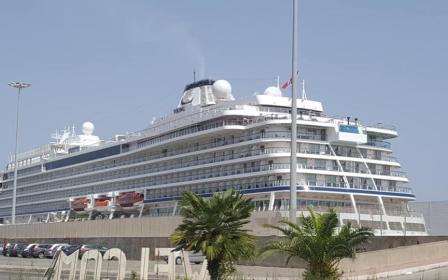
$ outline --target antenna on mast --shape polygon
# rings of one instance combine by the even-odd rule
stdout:
[[[193,71],[193,82],[196,82],[196,72],[194,68]]]
[[[305,80],[302,80],[302,100],[307,100],[307,98],[305,88]]]

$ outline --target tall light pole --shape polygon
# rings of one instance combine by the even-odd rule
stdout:
[[[17,155],[18,149],[19,127],[19,116],[20,102],[21,90],[25,88],[27,88],[31,86],[32,85],[28,83],[16,82],[11,82],[7,84],[10,86],[18,89],[17,107],[16,124],[16,132],[15,145],[14,166],[14,171],[13,192],[12,213],[12,224],[15,224],[16,208],[16,203],[17,183],[17,178],[18,162]]]
[[[298,47],[298,0],[293,0],[293,19],[292,62],[292,76],[291,97],[292,101],[291,116],[291,147],[290,170],[290,200],[289,219],[291,223],[296,223],[297,217],[297,148],[297,91],[296,93],[297,85],[297,67],[298,61],[297,57]]]

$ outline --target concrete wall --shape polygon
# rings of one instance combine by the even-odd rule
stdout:
[[[0,238],[4,239],[19,238],[23,239],[28,238],[95,238],[126,237],[166,237],[170,236],[181,222],[182,218],[178,216],[169,216],[167,217],[149,217],[129,219],[98,220],[88,221],[79,221],[59,223],[14,225],[0,226]],[[263,224],[274,224],[281,220],[281,216],[277,213],[254,213],[251,219],[251,223],[246,227],[253,231],[256,236],[264,236],[275,235],[277,231],[265,228]]]
[[[339,267],[346,274],[358,274],[356,275],[369,274],[397,270],[409,267],[412,267],[448,261],[448,241],[441,241],[439,242],[435,242],[410,246],[407,246],[384,250],[380,250],[358,254],[354,260],[346,259],[341,262]]]
[[[181,217],[168,217],[166,218],[158,217],[156,218],[132,219],[102,220],[86,221],[81,221],[62,223],[36,224],[24,225],[9,225],[0,227],[0,237],[3,238],[93,238],[100,237],[104,238],[111,237],[166,237],[173,232],[176,227],[181,221]]]
[[[84,221],[60,223],[0,226],[0,239],[26,243],[57,243],[62,242],[76,244],[101,244],[110,248],[116,247],[123,250],[129,259],[139,259],[141,247],[148,247],[152,249],[159,247],[172,247],[168,238],[181,221],[181,217],[153,217],[149,218]],[[369,244],[365,244],[360,251],[370,251],[438,241],[448,240],[448,236],[423,236],[397,237],[374,237]],[[260,248],[269,240],[273,238],[280,238],[276,230],[265,228],[263,224],[274,224],[283,218],[278,213],[270,212],[254,213],[247,228],[252,230],[257,237],[257,244]],[[286,258],[278,256],[246,262],[248,264],[286,266]],[[304,267],[304,262],[296,258],[287,266],[294,267]]]

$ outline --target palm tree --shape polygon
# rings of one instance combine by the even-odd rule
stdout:
[[[352,227],[350,223],[343,225],[337,232],[338,222],[337,214],[332,210],[323,214],[314,213],[313,209],[309,209],[310,215],[306,217],[302,216],[299,223],[297,224],[286,221],[282,221],[280,226],[270,225],[265,226],[278,230],[286,236],[285,240],[270,240],[262,250],[263,254],[270,253],[281,253],[287,255],[287,264],[294,257],[298,257],[306,261],[308,265],[304,273],[304,280],[332,280],[339,279],[340,274],[337,267],[339,262],[344,258],[355,258],[355,248],[369,239],[373,234],[371,230],[363,227],[356,229]]]
[[[249,222],[249,218],[254,208],[253,204],[249,198],[243,198],[241,194],[233,190],[220,193],[216,193],[210,198],[204,198],[192,192],[184,192],[181,201],[181,214],[183,217],[183,222],[177,228],[170,238],[174,245],[196,252],[201,251],[205,256],[207,260],[207,268],[212,280],[222,279],[226,277],[226,273],[229,269],[234,269],[233,264],[237,261],[243,258],[247,258],[253,255],[255,250],[255,237],[242,227]]]

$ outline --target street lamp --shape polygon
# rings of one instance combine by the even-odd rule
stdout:
[[[290,170],[290,194],[289,217],[289,221],[292,223],[296,223],[297,219],[297,153],[296,155],[297,149],[297,96],[296,89],[297,91],[297,86],[298,46],[298,0],[293,0],[293,23],[292,46],[292,75],[291,98],[291,147]]]
[[[32,85],[28,83],[16,82],[17,81],[8,83],[9,86],[13,87],[18,89],[17,109],[16,122],[16,136],[15,140],[14,171],[13,192],[12,214],[12,224],[15,224],[16,208],[16,203],[17,181],[17,175],[18,165],[17,154],[18,148],[19,126],[19,114],[20,102],[21,90],[25,88],[27,88],[31,86]]]

